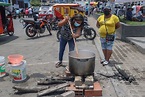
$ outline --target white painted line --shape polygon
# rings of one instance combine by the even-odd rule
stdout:
[[[36,63],[32,63],[26,64],[30,66],[36,65],[40,65],[47,64],[54,63],[54,64],[58,62],[59,61],[53,61],[49,62],[44,62]],[[63,60],[63,63],[67,63],[69,62],[65,60],[64,62]],[[100,59],[95,59],[95,61],[98,61]]]

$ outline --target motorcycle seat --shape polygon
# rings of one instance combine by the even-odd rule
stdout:
[[[24,22],[29,23],[35,23],[35,21],[33,20],[24,20]]]

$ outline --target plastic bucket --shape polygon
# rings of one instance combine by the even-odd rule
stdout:
[[[22,81],[26,79],[27,78],[26,73],[26,61],[24,60],[19,64],[10,64],[11,66],[11,73],[13,77],[13,80],[16,81]]]
[[[0,77],[2,77],[6,75],[5,68],[5,57],[1,56],[0,57]]]
[[[20,64],[23,59],[23,56],[19,54],[12,54],[14,55],[9,55],[8,58],[8,60],[10,64]]]

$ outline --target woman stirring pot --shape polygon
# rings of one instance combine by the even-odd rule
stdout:
[[[61,27],[61,32],[60,30],[61,36],[60,40],[59,55],[59,60],[56,64],[56,68],[60,67],[61,66],[62,66],[63,57],[66,45],[68,42],[69,47],[69,51],[73,51],[75,47],[75,44],[73,38],[75,38],[75,39],[80,37],[84,22],[84,19],[82,15],[80,14],[75,14],[70,20],[70,25],[69,25],[68,21],[69,23],[69,17],[67,16],[61,21],[58,23],[58,26]],[[71,25],[73,32],[72,34],[71,31],[70,27]]]

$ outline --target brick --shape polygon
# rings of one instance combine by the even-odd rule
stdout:
[[[73,91],[68,91],[62,94],[60,95],[63,97],[75,97],[75,92]]]
[[[75,95],[83,95],[83,89],[76,89],[74,83],[71,83],[69,87],[66,87],[66,91],[74,91],[75,93]]]
[[[86,97],[98,96],[102,96],[102,89],[99,83],[97,82],[95,82],[94,85],[94,89],[86,89],[84,94],[85,96]]]
[[[66,77],[67,76],[72,76],[72,74],[67,70],[65,70]]]

